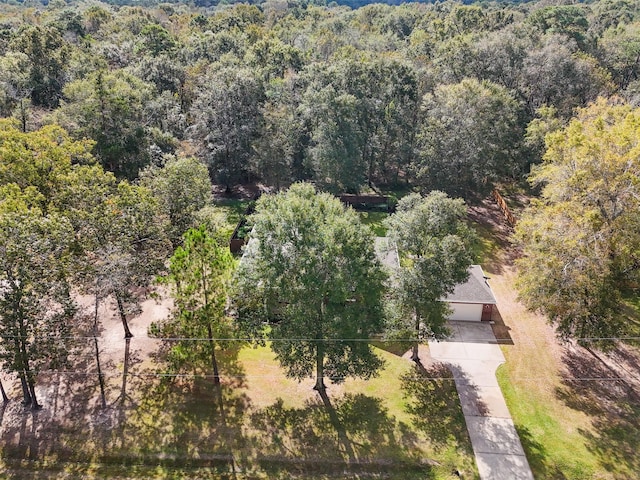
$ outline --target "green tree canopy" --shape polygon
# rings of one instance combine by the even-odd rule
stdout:
[[[236,263],[227,246],[218,244],[202,225],[199,229],[189,229],[184,235],[183,245],[177,248],[170,260],[169,273],[166,279],[172,287],[175,303],[175,310],[173,316],[154,328],[162,335],[191,339],[207,339],[208,342],[184,340],[172,341],[169,358],[173,367],[178,369],[185,365],[198,367],[201,363],[210,364],[216,385],[220,383],[220,377],[216,349],[216,339],[222,337],[228,340],[232,335],[232,324],[225,311],[229,282]]]
[[[88,77],[68,84],[64,91],[66,100],[56,115],[57,120],[78,138],[88,138],[94,141],[93,152],[105,168],[120,177],[132,179],[136,177],[139,170],[149,162],[148,148],[149,144],[145,108],[150,99],[152,87],[138,78],[124,71],[109,73],[100,71]]]
[[[247,68],[220,68],[207,76],[193,105],[191,113],[194,119],[194,124],[190,132],[192,139],[197,142],[197,147],[201,157],[205,159],[209,165],[211,177],[224,184],[227,189],[247,175],[252,154],[252,146],[258,134],[261,121],[261,106],[264,94],[261,82]]]
[[[386,223],[391,237],[397,245],[401,264],[394,283],[393,295],[394,305],[397,310],[394,316],[399,319],[399,323],[391,328],[412,329],[418,339],[439,337],[446,333],[445,322],[448,308],[443,299],[452,292],[455,286],[468,278],[468,268],[473,260],[472,246],[475,236],[473,232],[465,223],[466,207],[462,200],[449,198],[444,192],[434,191],[424,198],[419,194],[411,194],[401,199],[398,203],[396,212],[387,219]],[[413,359],[418,360],[417,345],[413,351]]]
[[[191,157],[172,157],[167,159],[166,163],[161,167],[152,166],[141,173],[141,183],[149,188],[158,199],[163,210],[170,222],[169,236],[174,247],[180,244],[183,234],[190,228],[195,227],[195,217],[197,212],[212,202],[212,186],[206,165],[198,159]]]
[[[493,184],[498,178],[518,173],[519,169],[517,150],[522,137],[522,130],[518,121],[518,105],[505,88],[487,81],[480,82],[474,79],[466,79],[456,84],[438,86],[433,94],[425,97],[423,107],[425,118],[420,137],[420,157],[413,166],[419,182],[428,191],[435,188],[457,195],[467,197],[473,194],[490,191]]]
[[[74,164],[81,164],[92,163],[93,159],[90,153],[91,143],[85,140],[81,141],[73,141],[67,132],[57,125],[50,125],[36,131],[26,133],[19,131],[12,120],[0,120],[0,184],[14,183],[22,188],[35,187],[43,197],[43,203],[42,208],[64,189],[65,182],[64,178],[72,169]]]
[[[36,396],[35,385],[38,372],[45,367],[55,369],[64,365],[71,348],[71,334],[76,307],[69,294],[70,288],[67,282],[66,268],[69,261],[71,240],[73,236],[70,222],[63,216],[57,213],[44,214],[38,206],[42,201],[41,196],[33,186],[21,189],[16,183],[0,186],[0,362],[7,371],[16,373],[21,382],[25,404],[30,404],[35,409],[40,407]]]
[[[623,104],[601,100],[580,111],[566,128],[547,135],[547,150],[542,164],[532,172],[531,182],[544,186],[540,200],[533,202],[518,224],[517,234],[524,247],[524,256],[518,263],[520,296],[528,307],[546,314],[562,337],[609,337],[619,334],[624,327],[621,295],[625,288],[638,279],[640,268],[640,126],[640,110]]]
[[[383,291],[383,274],[374,252],[372,234],[352,209],[347,209],[334,197],[325,193],[317,193],[311,184],[298,183],[282,194],[262,196],[252,217],[254,229],[238,271],[239,281],[238,303],[243,304],[257,304],[263,306],[251,320],[267,320],[276,316],[279,320],[271,326],[269,336],[272,340],[272,348],[288,376],[298,379],[316,375],[315,389],[325,395],[325,376],[339,383],[349,376],[370,378],[383,363],[375,354],[366,340],[374,333],[381,331],[383,324],[381,303]]]

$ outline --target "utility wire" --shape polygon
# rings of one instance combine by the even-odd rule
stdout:
[[[441,343],[452,343],[503,344],[514,341],[510,337],[491,340],[485,338],[469,339],[460,340],[447,338],[443,339],[434,339],[426,338],[422,339],[412,338],[387,339],[367,338],[332,338],[322,339],[301,337],[287,338],[254,337],[220,338],[214,337],[213,340],[218,341],[241,342],[255,342],[262,341],[275,342],[279,341],[322,342],[366,342],[383,343],[406,342],[418,342],[423,343],[431,341]],[[0,338],[7,339],[46,339],[69,340],[105,340],[109,337],[101,336],[66,336],[44,335],[29,336],[19,335],[0,335]],[[210,341],[209,337],[165,337],[135,336],[130,338],[131,341],[144,341],[148,340],[159,341]],[[618,340],[633,341],[640,341],[640,336],[623,336],[619,337],[572,337],[571,340],[579,342],[590,341],[614,341]]]
[[[148,373],[140,373],[128,372],[127,376],[143,378],[191,378],[212,379],[216,376],[212,374],[188,374],[156,372]],[[618,377],[606,377],[593,376],[589,377],[562,377],[562,381],[598,381],[625,382],[625,379]],[[225,379],[281,379],[283,375],[229,375],[221,374],[217,376],[222,380]],[[440,381],[444,380],[449,381],[454,381],[468,378],[465,376],[452,377],[448,376],[421,376],[410,376],[404,377],[410,380],[418,381],[427,380]],[[38,375],[57,374],[63,375],[92,376],[97,376],[98,372],[74,371],[41,370]],[[109,371],[103,371],[104,376],[122,377],[123,373],[120,371],[113,370]],[[549,377],[537,376],[535,377],[519,377],[520,380],[529,380],[533,381],[547,379]],[[351,377],[346,376],[338,377],[325,376],[324,379],[343,381]]]

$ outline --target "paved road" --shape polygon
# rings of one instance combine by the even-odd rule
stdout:
[[[503,396],[495,376],[495,371],[505,360],[490,325],[477,322],[449,322],[453,335],[446,341],[428,343],[432,359],[448,365],[453,373],[481,479],[486,480],[533,480],[533,476]]]

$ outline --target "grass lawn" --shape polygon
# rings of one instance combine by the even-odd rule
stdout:
[[[491,283],[498,300],[498,306],[510,304],[509,308],[501,308],[505,323],[511,326],[510,334],[514,344],[502,346],[506,361],[498,370],[497,377],[519,434],[535,478],[580,480],[618,477],[602,476],[606,473],[600,466],[598,460],[587,444],[586,437],[595,434],[588,414],[570,407],[561,394],[564,389],[562,371],[563,367],[560,350],[556,344],[553,334],[542,318],[527,311],[514,301],[513,292],[513,272],[509,271],[501,275],[491,274]]]
[[[22,425],[4,426],[2,453],[4,467],[0,474],[15,478],[210,478],[260,479],[265,478],[325,478],[454,479],[453,469],[466,472],[465,478],[477,478],[473,455],[453,382],[428,378],[443,376],[441,371],[417,371],[411,362],[383,350],[375,350],[385,359],[385,367],[378,378],[328,385],[329,402],[324,402],[312,388],[311,378],[300,383],[284,377],[269,347],[245,347],[235,355],[219,356],[224,387],[218,389],[206,378],[165,381],[151,380],[145,376],[129,375],[125,399],[105,410],[87,411],[86,388],[68,388],[65,401],[75,404],[76,415],[59,420],[22,414]]]
[[[504,231],[496,232],[501,213],[494,211],[479,216],[482,222],[477,228],[481,241],[477,252],[485,270],[491,278],[490,282],[498,301],[500,316],[494,329],[496,336],[504,341],[502,348],[507,362],[498,369],[497,377],[536,479],[581,480],[617,480],[639,478],[640,460],[637,453],[640,449],[640,400],[628,385],[615,378],[617,374],[612,371],[610,359],[624,360],[628,372],[639,376],[640,352],[636,347],[620,345],[618,351],[605,354],[594,349],[595,355],[585,348],[559,342],[545,318],[526,310],[518,301],[514,285],[517,275],[511,263],[515,253],[509,244]],[[629,299],[630,325],[636,330],[640,303],[636,297]]]
[[[373,210],[371,211],[363,211],[357,212],[363,224],[368,225],[372,230],[377,237],[385,237],[387,233],[387,230],[383,223],[383,221],[390,215],[385,211],[377,211]]]
[[[228,221],[228,226],[233,230],[242,217],[247,208],[251,202],[251,200],[241,199],[221,199],[215,201],[214,205],[225,213]]]
[[[471,225],[477,233],[477,241],[473,246],[473,251],[475,259],[475,262],[481,265],[489,265],[495,262],[500,251],[501,246],[499,241],[493,233],[492,229],[486,225],[473,224]]]

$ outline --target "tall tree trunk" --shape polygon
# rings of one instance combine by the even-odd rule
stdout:
[[[106,402],[105,387],[104,376],[101,369],[100,357],[99,353],[98,334],[99,334],[98,327],[98,315],[99,301],[99,297],[96,293],[95,300],[94,330],[94,343],[95,353],[98,375],[99,382],[101,394],[101,398],[102,408],[106,408]]]
[[[120,294],[116,293],[115,295],[117,303],[119,314],[124,328],[125,334],[125,338],[130,338],[134,336],[129,329],[123,302]]]
[[[20,99],[20,104],[19,111],[21,124],[22,132],[25,133],[27,132],[27,113],[26,108],[24,104],[24,98]]]
[[[326,387],[324,383],[324,345],[321,339],[318,339],[316,347],[316,385],[312,388],[322,394],[326,391]]]
[[[23,403],[26,405],[31,404],[32,406],[37,403],[34,393],[30,387],[31,380],[29,377],[29,373],[28,360],[29,358],[26,347],[27,335],[24,323],[22,318],[19,319],[19,331],[20,335],[15,343],[17,350],[16,354],[19,361],[19,373],[23,389],[24,399]]]
[[[367,165],[367,183],[369,187],[373,186],[374,165],[375,157],[372,152],[370,155],[366,155],[366,147],[363,147],[363,160],[365,160]],[[368,161],[366,160],[368,156]]]
[[[22,404],[27,405],[31,404],[32,399],[29,390],[27,381],[23,370],[19,370],[18,375],[20,380],[23,393],[23,399]]]
[[[323,298],[320,310],[320,316],[318,324],[317,338],[316,343],[316,383],[313,388],[322,395],[326,391],[326,387],[324,383],[324,349],[322,325],[324,317],[325,302]]]
[[[415,313],[415,321],[416,343],[413,345],[412,352],[411,360],[418,362],[420,361],[419,356],[419,341],[420,335],[419,337],[420,331],[420,317],[417,311]]]
[[[213,336],[212,328],[210,324],[207,326],[208,332],[208,338],[211,350],[211,358],[212,366],[214,374],[214,385],[220,385],[220,379],[217,361],[215,353],[215,342]]]
[[[31,410],[37,410],[43,407],[38,403],[35,391],[35,379],[33,373],[30,369],[27,362],[27,367],[26,376],[30,394],[31,398]]]

